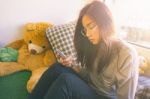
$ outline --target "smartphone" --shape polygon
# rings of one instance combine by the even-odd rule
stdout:
[[[59,57],[65,58],[66,56],[63,52],[58,49],[56,49],[56,52]]]

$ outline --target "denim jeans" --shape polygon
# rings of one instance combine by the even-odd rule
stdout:
[[[77,73],[70,68],[67,68],[58,63],[56,63],[44,73],[39,81],[29,96],[29,99],[110,99],[110,98],[102,96],[97,94],[95,90],[94,90],[83,80],[82,79]]]

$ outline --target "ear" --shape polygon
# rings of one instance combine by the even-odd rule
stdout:
[[[17,40],[13,42],[12,42],[5,46],[5,47],[9,47],[19,50],[17,49],[21,48],[21,46],[25,44],[24,40],[22,39],[18,40]]]
[[[39,22],[37,23],[36,24],[36,30],[38,31],[45,32],[48,27],[52,27],[54,25],[44,22]]]
[[[25,30],[28,31],[32,31],[36,30],[36,24],[32,23],[27,23],[25,26]]]

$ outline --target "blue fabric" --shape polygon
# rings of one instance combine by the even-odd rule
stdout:
[[[58,63],[55,63],[52,68],[48,69],[42,76],[37,85],[30,95],[29,94],[29,99],[109,99],[109,98],[102,96],[99,95],[83,80],[82,79],[76,72],[69,68],[67,68]]]

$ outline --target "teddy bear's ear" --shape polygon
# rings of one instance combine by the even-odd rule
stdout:
[[[36,30],[36,25],[33,23],[27,23],[25,26],[25,30],[28,31],[32,31]]]
[[[22,39],[18,40],[17,40],[6,45],[5,47],[11,47],[11,48],[19,50],[19,48],[23,47],[21,46],[25,44],[24,40]]]
[[[54,25],[44,22],[39,22],[37,23],[36,24],[36,30],[40,32],[40,31],[45,32],[47,28],[51,26],[52,27]]]

